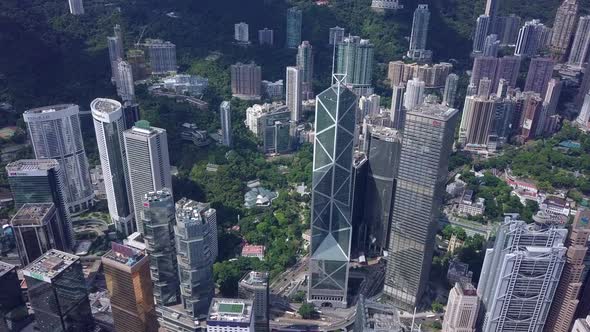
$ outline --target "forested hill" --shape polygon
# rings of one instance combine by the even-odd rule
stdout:
[[[141,30],[145,27],[145,37],[160,37],[174,42],[178,46],[179,63],[188,67],[192,58],[206,56],[210,51],[218,50],[224,53],[226,62],[252,59],[263,65],[263,78],[273,80],[283,78],[285,66],[294,64],[294,51],[281,49],[263,50],[258,48],[240,49],[231,46],[233,24],[242,21],[249,23],[251,39],[255,42],[257,30],[266,27],[275,29],[276,44],[282,45],[285,37],[285,13],[289,6],[296,5],[304,9],[303,38],[311,41],[314,49],[323,55],[316,59],[316,75],[320,85],[327,83],[331,62],[331,50],[326,47],[329,27],[340,25],[348,32],[371,39],[376,46],[377,61],[384,62],[400,58],[407,46],[413,10],[418,3],[428,3],[432,9],[429,44],[438,60],[457,59],[466,67],[471,46],[469,39],[476,16],[483,12],[484,0],[402,0],[406,8],[395,13],[377,14],[369,10],[370,0],[331,0],[331,6],[318,6],[309,0],[93,0],[86,0],[87,15],[79,17],[69,15],[66,0],[1,0],[0,6],[0,101],[11,101],[20,112],[27,107],[60,102],[74,102],[86,106],[95,96],[111,96],[115,92],[109,81],[110,76],[105,36],[111,35],[113,24],[120,23],[124,29],[127,45],[135,42]],[[525,18],[539,18],[548,24],[552,22],[559,0],[509,0],[502,3],[502,12],[513,12]],[[172,10],[180,17],[176,19],[164,15]],[[586,0],[582,5],[587,13],[590,5]],[[382,71],[377,73],[378,79],[383,75]]]

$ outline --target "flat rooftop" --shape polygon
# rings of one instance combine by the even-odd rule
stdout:
[[[53,159],[23,159],[9,163],[6,167],[6,169],[9,173],[12,172],[16,172],[39,171],[46,171],[58,166],[59,164],[57,160]]]
[[[51,249],[36,260],[23,269],[23,273],[24,275],[49,282],[70,266],[79,261],[79,257],[71,254],[53,249]]]
[[[122,107],[121,103],[115,100],[103,98],[98,98],[93,100],[91,104],[91,108],[101,112],[108,113],[110,113],[118,110],[122,108]]]
[[[448,107],[438,103],[434,104],[425,103],[419,106],[412,111],[407,114],[413,114],[417,115],[426,116],[443,121],[447,121],[454,115],[459,111],[457,109]]]
[[[227,322],[242,323],[249,323],[252,318],[252,310],[253,302],[250,300],[218,298],[213,298],[209,311],[207,321]]]
[[[55,112],[67,109],[73,107],[77,107],[77,105],[73,104],[59,104],[55,105],[47,106],[36,108],[30,109],[25,111],[24,113],[29,113],[27,114],[34,113],[44,113]]]
[[[146,256],[143,252],[132,247],[131,246],[123,245],[113,242],[111,245],[112,249],[105,254],[102,258],[106,260],[111,260],[116,262],[122,264],[126,265],[130,267],[134,266]]]
[[[37,225],[40,226],[44,224],[48,220],[51,215],[55,213],[55,207],[53,203],[25,203],[18,211],[11,220],[11,224],[15,226]]]
[[[371,126],[371,136],[379,138],[383,140],[392,141],[397,141],[401,140],[401,135],[398,130],[389,127],[374,125],[376,126]]]
[[[267,272],[264,272],[250,271],[241,279],[240,283],[246,284],[252,286],[266,287],[268,284],[268,276],[269,276]]]
[[[0,261],[0,278],[2,277],[10,271],[16,268],[16,266]]]

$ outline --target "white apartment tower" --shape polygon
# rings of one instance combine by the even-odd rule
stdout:
[[[133,222],[133,212],[130,193],[126,151],[123,141],[123,132],[125,129],[125,123],[122,105],[118,101],[109,99],[99,98],[92,101],[90,106],[93,118],[101,166],[102,166],[107,202],[110,216],[117,230],[127,236],[131,234],[135,231],[135,225]]]
[[[442,331],[446,332],[474,332],[477,320],[479,308],[479,301],[476,290],[471,283],[456,283],[454,287],[450,292],[447,304],[447,309],[444,318]]]
[[[243,22],[239,22],[241,23],[236,23],[234,26],[234,38],[236,42],[243,43],[249,43],[249,25]]]
[[[222,144],[228,147],[231,147],[232,143],[232,137],[231,114],[231,105],[229,101],[223,101],[220,106],[221,127],[222,131]]]
[[[142,120],[137,122],[131,129],[124,131],[123,135],[124,139],[124,144],[127,154],[127,163],[133,208],[135,215],[137,231],[143,232],[143,227],[141,219],[142,200],[147,193],[165,188],[172,188],[169,157],[166,130],[159,128],[151,127],[147,121]]]
[[[408,81],[404,98],[404,106],[407,111],[412,111],[416,107],[421,105],[424,101],[425,95],[424,97],[425,82],[421,81],[417,78],[413,78],[412,80]]]
[[[302,69],[298,67],[293,66],[289,66],[286,70],[286,79],[287,83],[286,90],[286,104],[288,108],[291,113],[291,120],[297,122],[301,119],[302,103]]]
[[[590,52],[590,15],[580,17],[577,29],[572,46],[568,60],[568,64],[575,67],[581,68],[587,59]]]
[[[117,77],[116,81],[117,89],[117,94],[119,95],[123,102],[134,102],[135,98],[134,82],[132,70],[132,66],[126,61],[119,59],[117,62]]]
[[[82,15],[85,13],[83,4],[83,0],[68,0],[69,8],[71,14],[74,15]]]

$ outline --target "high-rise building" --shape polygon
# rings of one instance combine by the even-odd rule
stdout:
[[[154,306],[154,299],[150,269],[149,258],[145,253],[132,247],[112,242],[111,249],[101,258],[110,299],[115,329],[119,331],[156,332],[158,328]]]
[[[214,294],[213,265],[216,258],[217,247],[213,248],[217,240],[217,226],[215,221],[203,217],[204,204],[183,198],[176,203],[176,225],[174,226],[176,239],[176,248],[178,268],[178,274],[180,278],[180,291],[183,307],[193,318],[205,318]]]
[[[109,58],[111,66],[112,71],[112,75],[111,79],[113,82],[117,82],[118,76],[118,60],[124,60],[123,52],[123,48],[122,41],[118,36],[108,36],[107,39],[107,44],[109,52]]]
[[[480,80],[477,92],[477,95],[482,97],[487,98],[490,96],[492,87],[491,88],[492,82],[492,80],[487,77],[485,77]]]
[[[234,26],[234,40],[239,43],[242,43],[249,44],[249,25],[243,22],[239,22],[241,23],[236,23]]]
[[[485,149],[488,143],[489,136],[491,133],[492,123],[496,110],[496,105],[495,100],[490,99],[486,96],[468,96],[465,100],[459,132],[459,142],[468,149]]]
[[[590,92],[590,63],[588,63],[585,67],[585,73],[582,80],[578,93],[575,99],[575,106],[579,108],[580,107],[581,107],[584,101],[585,97],[588,92]]]
[[[391,61],[393,62],[389,62],[388,69],[388,78],[391,82],[391,86],[393,87],[401,84],[407,82],[407,79],[406,81],[404,75],[405,67],[406,67],[404,62],[402,61]]]
[[[238,293],[240,298],[245,299],[253,300],[253,314],[255,321],[255,330],[263,332],[269,331],[269,304],[270,300],[269,285],[269,276],[267,272],[262,272],[250,271],[241,279],[238,285]]]
[[[147,39],[144,44],[144,46],[147,50],[152,74],[165,74],[169,72],[177,72],[176,45],[168,41],[164,41],[157,39]]]
[[[68,0],[68,1],[70,12],[73,15],[82,15],[85,13],[83,4],[83,0]]]
[[[206,315],[207,332],[255,332],[255,320],[252,300],[218,298],[214,298],[211,302],[211,304]]]
[[[581,318],[576,320],[571,331],[572,332],[590,332],[590,315],[585,318]]]
[[[371,94],[370,96],[361,96],[359,99],[359,107],[361,118],[367,115],[376,115],[380,113],[380,100],[381,100],[380,96],[375,94]]]
[[[220,106],[221,127],[222,133],[222,142],[224,146],[231,147],[232,145],[232,135],[231,112],[231,105],[229,101],[223,101]]]
[[[336,83],[316,97],[316,108],[313,176],[311,242],[310,255],[308,301],[315,303],[330,303],[336,307],[346,307],[348,284],[348,263],[350,258],[351,232],[351,187],[353,148],[353,137],[355,130],[357,99],[353,92],[344,85],[344,75],[335,75]]]
[[[443,96],[443,104],[450,107],[454,107],[455,102],[456,100],[458,84],[459,79],[458,75],[454,74],[449,74],[446,79],[446,81]]]
[[[286,47],[294,49],[300,45],[301,41],[302,19],[302,11],[296,7],[288,8],[287,14],[286,33]]]
[[[371,7],[373,9],[378,11],[391,10],[395,10],[403,8],[403,5],[399,4],[399,0],[372,0]]]
[[[538,93],[543,97],[544,97],[548,87],[548,84],[552,77],[555,63],[554,59],[546,58],[533,58],[530,63],[527,75],[525,86],[523,91],[532,91]]]
[[[552,34],[550,44],[554,59],[561,61],[567,53],[575,26],[577,18],[578,6],[578,0],[564,0],[563,2],[557,10],[556,16],[553,25]]]
[[[151,279],[153,283],[155,304],[158,306],[174,305],[180,302],[178,273],[176,255],[174,231],[175,220],[175,207],[173,198],[171,192],[167,189],[150,192],[145,195],[143,200],[142,221],[145,231],[143,236],[150,262],[151,274]]]
[[[401,148],[401,133],[394,129],[381,126],[368,126],[368,133],[365,133],[367,141],[368,170],[367,179],[365,186],[364,219],[367,225],[367,235],[372,248],[376,252],[381,254],[382,250],[387,250],[387,244],[390,226],[392,209]]]
[[[136,223],[136,230],[142,234],[144,231],[141,216],[144,195],[150,192],[172,187],[168,147],[167,134],[165,130],[160,128],[151,127],[148,122],[143,120],[137,122],[134,127],[123,132],[124,147],[126,151],[127,158],[126,162],[129,175],[129,184],[132,201],[132,206]]]
[[[126,56],[126,60],[131,66],[134,80],[144,80],[148,78],[151,72],[148,62],[146,59],[146,54],[144,50],[140,49],[132,49],[127,52]]]
[[[123,107],[123,115],[125,127],[125,129],[131,129],[136,122],[140,120],[140,113],[139,104],[134,102],[126,101],[128,102],[124,102]]]
[[[261,90],[263,98],[273,100],[280,100],[284,99],[284,91],[285,85],[283,79],[273,82],[266,80],[261,80]]]
[[[586,96],[584,102],[582,106],[579,114],[575,121],[576,121],[576,123],[580,125],[582,129],[586,129],[587,131],[590,126],[590,92],[585,95]]]
[[[475,332],[479,308],[479,301],[476,290],[471,283],[456,283],[450,292],[443,323],[443,331],[448,332]]]
[[[379,332],[383,331],[394,332],[403,332],[402,324],[399,316],[398,309],[394,306],[367,299],[361,294],[357,302],[356,309],[356,318],[352,332]]]
[[[388,74],[388,78],[391,82],[392,87],[401,83],[407,83],[410,79],[415,78],[425,82],[425,86],[428,88],[441,88],[445,86],[447,76],[451,73],[453,66],[452,64],[443,62],[432,65],[426,64],[420,65],[416,63],[406,64],[400,61],[389,62]]]
[[[258,35],[259,45],[267,45],[272,46],[274,43],[274,30],[266,28],[263,29],[258,31]]]
[[[414,12],[411,35],[410,40],[410,44],[409,49],[407,55],[410,59],[421,59],[425,58],[426,47],[429,25],[430,16],[430,12],[427,4],[419,4],[417,8]]]
[[[541,331],[543,327],[560,278],[565,261],[566,249],[563,244],[568,232],[564,229],[550,228],[542,229],[534,225],[527,225],[524,221],[515,220],[513,216],[507,216],[497,233],[494,247],[486,251],[485,257],[477,291],[482,303],[485,314],[482,331],[486,332],[515,331]]]
[[[544,104],[547,109],[547,115],[548,117],[556,114],[556,112],[563,85],[561,80],[558,78],[553,78],[549,81],[546,95],[545,93]]]
[[[470,81],[470,86],[478,87],[481,79],[485,77],[491,79],[495,79],[496,70],[498,66],[498,59],[494,57],[480,56],[475,58],[472,70]]]
[[[249,100],[256,100],[261,98],[261,67],[253,63],[247,64],[237,63],[231,66],[231,78],[232,96],[240,99]]]
[[[490,18],[490,28],[488,29],[488,33],[496,33],[497,29],[497,25],[498,17],[499,12],[500,0],[487,0],[486,2],[485,11],[485,15],[489,16]]]
[[[513,13],[508,16],[499,17],[498,23],[501,28],[501,31],[497,31],[501,41],[500,46],[514,46],[516,43],[518,38],[519,30],[521,26],[521,18]]]
[[[372,79],[374,56],[374,45],[368,40],[362,39],[358,36],[350,36],[345,38],[337,47],[336,66],[336,73],[341,74],[345,74],[344,83],[354,88],[361,87],[370,87],[372,83]]]
[[[568,332],[574,320],[576,309],[578,305],[580,292],[584,281],[582,277],[585,267],[584,260],[587,254],[588,248],[588,240],[590,236],[590,211],[586,210],[579,210],[572,225],[565,243],[567,247],[566,263],[550,309],[545,327],[545,331],[563,332]]]
[[[41,331],[94,331],[94,324],[81,262],[79,257],[68,253],[52,249],[27,266],[22,270],[27,286],[30,305],[34,312],[37,328]]]
[[[415,108],[421,106],[424,101],[424,93],[425,83],[415,78],[407,82],[406,91],[404,97],[404,107],[407,111],[411,111]]]
[[[302,70],[301,82],[303,98],[306,100],[314,98],[313,91],[313,68],[314,64],[313,57],[313,50],[311,45],[308,41],[304,41],[299,45],[296,60],[296,66]]]
[[[403,131],[404,137],[402,144],[396,190],[395,194],[384,288],[384,294],[391,298],[396,306],[405,310],[413,309],[420,300],[428,280],[434,248],[434,239],[437,227],[438,216],[446,181],[448,161],[452,148],[456,123],[458,119],[458,110],[438,104],[425,104],[407,112]]]
[[[63,104],[31,109],[24,112],[23,116],[28,128],[36,159],[56,159],[60,164],[64,177],[64,186],[67,205],[71,213],[78,213],[88,209],[94,204],[94,195],[90,179],[89,166],[84,147],[80,128],[79,109],[77,105],[69,104]]]
[[[12,320],[19,320],[17,313],[22,313],[26,308],[21,292],[21,288],[16,266],[0,261],[0,330],[5,331],[11,331],[10,325]]]
[[[392,99],[392,103],[390,112],[392,125],[393,128],[399,130],[403,129],[403,124],[405,117],[404,98],[406,86],[403,82],[399,85],[393,86]]]
[[[522,144],[528,140],[535,138],[539,124],[543,122],[543,100],[538,93],[532,92],[524,92],[520,98],[520,108],[517,114],[521,115],[515,120],[519,120],[519,125],[515,127],[519,135],[517,138]]]
[[[485,38],[483,52],[483,56],[487,56],[496,57],[498,56],[499,47],[500,43],[496,34],[492,34],[490,35],[489,35]]]
[[[496,74],[494,78],[494,82],[492,85],[492,91],[497,91],[498,85],[500,80],[504,79],[508,82],[508,86],[512,88],[516,87],[518,77],[520,69],[521,61],[521,57],[515,56],[505,56],[498,59],[498,62]]]
[[[575,67],[582,68],[583,64],[588,61],[588,56],[590,53],[590,15],[580,17],[575,36],[570,53],[568,61],[568,64]]]
[[[19,255],[23,266],[25,266],[29,264],[51,249],[64,250],[68,248],[66,233],[67,230],[63,228],[64,225],[59,218],[59,215],[53,203],[25,203],[11,219],[11,224],[14,234]]]
[[[132,66],[127,62],[120,59],[117,62],[117,80],[116,78],[117,94],[119,95],[123,102],[132,102],[135,100],[134,79],[132,70]]]
[[[485,41],[487,34],[488,36],[488,31],[490,23],[490,17],[486,15],[480,15],[476,21],[476,26],[473,43],[472,53],[477,54],[481,54],[484,50]]]
[[[63,230],[66,240],[68,249],[73,247],[75,243],[70,213],[65,202],[65,191],[63,187],[64,180],[60,165],[55,159],[44,159],[42,160],[21,160],[11,163],[6,166],[7,175],[14,201],[14,205],[15,209],[20,209],[25,203],[53,203],[56,209],[62,224],[61,229]]]
[[[127,161],[127,154],[123,138],[123,133],[126,128],[123,113],[122,105],[117,101],[111,99],[97,98],[92,102],[90,106],[92,113],[99,154],[99,157],[102,168],[104,180],[105,190],[110,217],[117,230],[127,236],[135,231],[134,215],[131,194]]]
[[[286,94],[286,104],[288,108],[291,113],[291,120],[295,122],[301,121],[302,105],[302,69],[294,66],[286,67],[286,79],[287,83]]]
[[[329,45],[336,45],[343,41],[344,37],[345,29],[338,26],[329,29]]]
[[[551,33],[551,29],[548,28],[538,20],[526,21],[519,31],[518,38],[515,49],[514,55],[520,56],[531,57],[536,56],[540,49],[544,48],[546,40]]]

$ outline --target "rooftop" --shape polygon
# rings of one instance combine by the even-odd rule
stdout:
[[[244,276],[240,282],[241,283],[246,284],[252,286],[261,286],[263,287],[268,286],[268,278],[269,274],[267,272],[263,272],[251,271],[244,275]]]
[[[249,323],[252,318],[252,310],[253,302],[250,300],[218,298],[214,298],[211,304],[207,321],[243,323]]]
[[[16,266],[0,261],[0,277],[2,277],[7,273],[12,270],[16,268]]]
[[[36,260],[23,269],[23,274],[30,277],[48,282],[57,276],[67,268],[79,261],[79,257],[71,254],[53,249],[51,249]]]
[[[11,173],[12,172],[41,171],[46,171],[58,166],[60,164],[54,159],[20,159],[22,160],[15,161],[7,165],[6,168],[7,172]]]
[[[151,202],[162,201],[160,200],[166,199],[173,196],[172,195],[171,193],[168,189],[164,188],[164,189],[156,191],[148,192],[148,193],[144,195],[144,202],[150,203]]]
[[[265,247],[262,245],[251,245],[247,244],[243,247],[241,252],[242,256],[263,256],[265,252]]]
[[[412,114],[431,117],[443,121],[447,121],[458,112],[458,110],[441,104],[422,104],[407,114]]]
[[[371,135],[380,139],[388,141],[397,141],[401,140],[401,135],[398,130],[384,126],[372,126],[371,129]]]
[[[18,211],[11,220],[11,224],[15,226],[35,225],[40,226],[44,224],[48,219],[51,214],[55,212],[55,208],[53,203],[25,203]]]
[[[46,113],[62,111],[71,107],[77,107],[77,105],[73,104],[60,104],[56,105],[53,105],[36,108],[30,109],[25,111],[24,113],[28,114],[35,113]]]
[[[106,113],[110,113],[118,110],[122,108],[122,107],[121,103],[115,100],[103,98],[97,98],[92,101],[90,107],[95,110]]]
[[[106,253],[103,257],[103,259],[111,260],[131,267],[140,261],[145,255],[143,252],[127,245],[123,245],[113,242],[111,244],[112,249]]]
[[[458,291],[463,295],[468,296],[477,296],[476,288],[470,283],[461,283],[457,282],[455,286]]]

